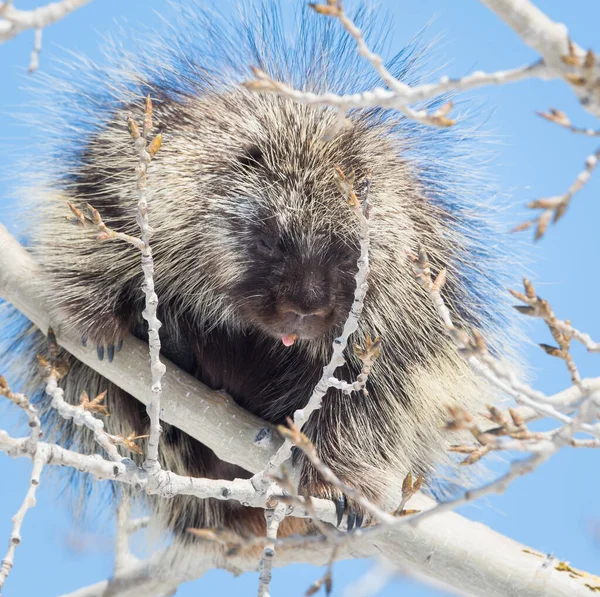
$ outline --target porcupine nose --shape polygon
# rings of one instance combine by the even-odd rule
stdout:
[[[288,299],[280,307],[280,312],[283,318],[288,325],[300,325],[305,324],[311,321],[317,321],[326,317],[332,311],[326,296],[316,296],[313,292],[312,295],[306,294],[295,299]]]
[[[322,264],[304,260],[301,264],[287,272],[287,284],[283,287],[277,306],[280,328],[283,333],[284,344],[292,338],[310,339],[318,337],[328,329],[332,322],[331,316],[333,311],[330,273]]]
[[[325,308],[303,309],[299,307],[295,307],[283,312],[283,320],[287,327],[291,329],[299,329],[308,324],[313,324],[325,317],[329,313]]]
[[[328,315],[328,311],[323,305],[322,307],[316,306],[305,308],[299,305],[290,307],[285,313],[286,316],[295,317],[300,320],[306,317],[311,316],[315,316],[320,317]]]
[[[328,289],[328,283],[325,276],[317,270],[310,269],[294,284],[285,300],[280,306],[280,311],[286,320],[291,323],[292,322],[301,323],[311,319],[317,319],[326,317],[331,311],[329,294]]]

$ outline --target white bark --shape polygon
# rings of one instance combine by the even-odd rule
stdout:
[[[138,199],[136,220],[140,228],[141,238],[133,246],[141,245],[141,265],[144,276],[142,287],[145,297],[145,307],[142,314],[147,323],[151,374],[152,378],[150,403],[146,406],[149,419],[149,436],[146,457],[142,468],[148,472],[156,472],[160,469],[159,456],[159,443],[162,430],[160,423],[162,392],[162,379],[166,370],[165,365],[161,362],[160,353],[161,345],[159,333],[162,323],[157,317],[158,297],[155,291],[153,254],[150,241],[154,232],[149,223],[147,196],[147,167],[160,146],[162,136],[159,134],[149,145],[149,136],[152,130],[152,101],[148,94],[145,104],[145,112],[142,129],[129,117],[129,128],[139,159],[136,169],[137,179],[136,184]]]
[[[50,3],[45,6],[30,10],[18,10],[13,5],[13,0],[0,1],[0,45],[27,30],[35,29],[34,44],[30,57],[29,72],[33,73],[39,66],[39,57],[42,47],[43,28],[60,20],[75,10],[88,3],[91,0],[66,0]]]
[[[25,443],[26,449],[32,457],[33,463],[29,487],[21,506],[12,519],[13,527],[9,540],[8,551],[0,563],[0,592],[13,566],[15,551],[21,540],[20,530],[27,511],[36,504],[35,495],[45,462],[43,454],[38,454],[37,448],[41,431],[40,420],[36,409],[23,394],[13,394],[7,384],[3,383],[0,392],[25,412],[29,420],[30,434]]]
[[[479,0],[485,5],[492,10],[508,25],[515,31],[522,41],[538,52],[551,72],[551,78],[566,78],[569,74],[582,73],[587,80],[584,84],[572,84],[571,88],[578,96],[583,107],[595,116],[600,117],[600,95],[598,91],[597,80],[600,69],[597,63],[589,69],[574,68],[562,59],[569,55],[569,34],[568,29],[564,24],[555,22],[528,0]],[[583,58],[584,52],[578,45],[573,43],[571,48],[579,57]]]
[[[75,10],[88,3],[91,0],[64,0],[57,2],[49,3],[48,5],[31,10],[19,10],[12,5],[12,0],[0,3],[0,43],[10,40],[23,31],[30,29],[40,30],[58,21]]]
[[[461,595],[484,595],[488,597],[589,597],[593,594],[586,584],[596,585],[593,578],[583,579],[573,578],[568,570],[558,570],[558,560],[525,548],[520,544],[492,531],[484,525],[470,521],[454,513],[447,513],[425,521],[417,528],[406,526],[383,533],[373,540],[366,533],[339,547],[338,559],[363,558],[382,555],[402,571],[437,579]],[[257,569],[256,557],[241,554],[224,559],[222,553],[204,545],[186,555],[187,562],[164,553],[157,555],[151,563],[143,563],[125,575],[78,590],[62,597],[119,597],[143,595],[149,597],[164,595],[183,582],[195,579],[214,567],[223,567],[234,572],[253,571]],[[327,564],[331,554],[331,547],[325,543],[308,543],[304,546],[278,547],[273,565],[278,567],[300,562],[323,566]]]
[[[351,335],[358,329],[359,321],[364,305],[364,301],[368,287],[370,233],[368,219],[369,206],[368,197],[370,186],[370,181],[366,180],[363,197],[359,200],[353,187],[353,180],[348,179],[339,168],[336,172],[336,179],[343,195],[348,202],[350,209],[354,212],[359,224],[360,255],[357,261],[358,269],[354,277],[356,284],[351,308],[340,335],[334,340],[330,360],[323,368],[322,376],[316,385],[305,407],[297,409],[293,416],[293,422],[300,430],[307,423],[312,413],[321,408],[322,401],[330,387],[343,383],[335,377],[335,371],[346,363],[344,355]],[[291,458],[293,445],[290,440],[286,439],[281,447],[270,461],[264,471],[260,476],[260,482],[264,482],[265,478],[279,470],[283,463]],[[365,374],[363,382],[367,383]]]

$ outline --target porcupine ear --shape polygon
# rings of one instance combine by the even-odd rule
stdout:
[[[255,143],[248,143],[242,148],[242,152],[238,158],[239,163],[246,169],[254,169],[265,163],[264,162],[264,158],[262,150]]]

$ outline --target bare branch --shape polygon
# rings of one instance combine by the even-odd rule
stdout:
[[[413,110],[408,105],[435,98],[452,91],[464,91],[488,85],[500,85],[532,78],[550,79],[550,70],[541,62],[532,65],[520,67],[516,69],[491,73],[476,72],[460,79],[451,79],[445,76],[437,84],[425,84],[411,87],[397,80],[394,92],[379,87],[365,92],[342,95],[338,95],[330,92],[319,94],[299,91],[282,82],[274,80],[261,70],[252,68],[257,81],[249,81],[244,84],[248,89],[259,92],[274,93],[304,104],[337,107],[342,114],[352,108],[361,108],[380,107],[397,109],[412,119],[425,124],[437,126],[449,126],[455,122],[445,119],[445,114],[429,114],[424,110]]]
[[[564,112],[550,107],[549,113],[537,112],[539,116],[564,128],[576,134],[593,137],[600,137],[600,130],[597,130],[589,128],[583,128],[574,126]]]
[[[1,590],[9,573],[12,569],[16,547],[21,544],[21,527],[27,511],[36,504],[35,495],[37,488],[40,483],[40,477],[45,461],[42,453],[36,453],[33,457],[33,465],[29,487],[22,505],[12,519],[13,527],[10,537],[8,550],[0,565],[0,590]]]
[[[12,0],[0,2],[0,45],[27,30],[35,29],[34,47],[31,54],[29,69],[30,74],[39,67],[39,54],[41,50],[43,29],[48,26],[60,20],[72,12],[86,4],[91,0],[60,0],[29,11],[15,9]]]
[[[149,138],[152,128],[152,103],[149,94],[146,99],[144,121],[141,136],[134,121],[130,118],[129,125],[131,135],[134,140],[139,156],[139,163],[137,169],[138,212],[137,219],[140,228],[143,247],[141,251],[144,276],[143,290],[145,294],[145,308],[142,315],[148,324],[148,332],[152,381],[151,389],[152,395],[147,410],[150,421],[150,434],[145,462],[143,466],[145,470],[150,471],[160,468],[159,459],[159,442],[161,431],[160,423],[162,390],[161,380],[167,368],[160,360],[160,345],[159,330],[162,324],[157,317],[158,298],[154,290],[154,264],[150,242],[153,232],[149,224],[146,192],[147,184],[147,169],[148,165],[160,147],[162,136],[158,134],[150,143]]]
[[[40,420],[36,409],[24,394],[13,393],[4,377],[0,375],[0,393],[17,406],[25,411],[28,417],[30,430],[30,434],[26,441],[26,447],[33,459],[33,464],[29,487],[21,506],[12,519],[13,527],[10,537],[8,550],[0,565],[0,592],[12,568],[16,548],[21,542],[21,527],[27,511],[36,504],[35,494],[40,481],[41,474],[45,463],[42,455],[38,453],[39,438],[41,434]]]
[[[63,0],[46,5],[29,11],[19,10],[14,7],[12,1],[9,1],[0,3],[0,43],[6,42],[25,30],[32,29],[40,30],[60,20],[72,12],[91,1],[89,0]]]
[[[265,509],[266,531],[266,537],[269,542],[265,545],[259,567],[259,580],[258,597],[269,597],[270,584],[272,576],[272,570],[273,560],[275,556],[275,547],[274,543],[276,539],[279,526],[286,514],[287,506],[284,504],[279,504],[273,509]]]
[[[137,519],[142,522],[130,521],[130,501],[128,495],[122,495],[117,508],[115,551],[115,567],[114,571],[115,575],[121,574],[129,568],[137,563],[138,559],[132,554],[129,543],[129,536],[145,525],[147,525],[148,519]]]
[[[563,216],[567,209],[573,196],[588,182],[600,158],[600,148],[599,148],[586,159],[585,169],[581,171],[574,182],[564,194],[548,198],[538,199],[526,205],[530,209],[539,209],[543,211],[539,216],[520,225],[513,229],[513,232],[526,230],[536,225],[535,240],[539,240],[545,233],[550,222],[556,223]]]
[[[516,399],[520,403],[524,403],[543,414],[560,420],[564,425],[527,445],[520,443],[513,444],[505,449],[519,447],[533,453],[530,458],[513,462],[508,472],[496,480],[477,489],[469,491],[459,498],[436,506],[432,509],[409,518],[410,522],[414,524],[436,512],[453,508],[493,492],[501,492],[519,476],[532,471],[563,447],[572,444],[576,433],[584,431],[600,439],[600,425],[595,423],[600,407],[600,377],[589,384],[584,384],[577,375],[574,380],[580,393],[580,403],[575,417],[564,415],[548,404],[543,394],[535,391],[516,379],[512,373],[489,354],[482,336],[473,329],[470,336],[464,331],[456,328],[441,295],[441,290],[445,281],[445,269],[433,280],[426,251],[421,247],[418,257],[410,256],[416,277],[420,284],[428,293],[448,333],[455,343],[460,353],[477,374],[481,375]],[[530,283],[525,281],[526,295],[512,291],[514,296],[532,305],[527,309],[535,309],[546,319],[549,326],[554,326],[555,318],[546,302],[540,303]],[[568,341],[563,339],[561,345],[568,348]],[[498,416],[491,410],[493,416],[498,423]]]
[[[590,597],[590,587],[600,586],[598,578],[582,572],[570,573],[565,569],[565,563],[528,548],[491,530],[480,523],[469,521],[452,512],[447,512],[421,522],[416,529],[406,524],[377,535],[361,530],[352,534],[352,541],[341,542],[336,551],[336,559],[379,557],[383,554],[402,571],[410,566],[410,573],[420,578],[434,578],[458,594],[473,595],[473,587],[477,586],[477,594],[492,597],[539,597],[542,593],[546,597]],[[201,577],[207,570],[216,567],[225,567],[236,572],[255,571],[257,566],[256,560],[241,550],[226,558],[211,544],[201,543],[186,554],[182,554],[180,549],[169,553],[161,552],[148,561],[142,562],[124,574],[80,590],[62,597],[101,597],[109,594],[115,597],[131,597],[133,590],[148,597],[168,594],[180,583]],[[325,567],[331,560],[331,548],[330,542],[307,537],[294,543],[277,545],[277,556],[272,563],[276,567],[302,562]],[[418,507],[425,510],[432,502],[418,495]],[[489,553],[502,554],[502,558],[490,557]],[[410,518],[404,517],[398,521],[405,521]]]

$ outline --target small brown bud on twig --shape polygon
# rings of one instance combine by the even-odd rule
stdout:
[[[466,466],[474,464],[477,462],[490,451],[490,448],[486,446],[482,446],[475,450],[468,455],[460,464]]]
[[[354,171],[351,172],[346,176],[339,166],[335,166],[334,173],[335,181],[341,193],[347,199],[349,206],[359,206],[359,201],[353,188],[355,175]]]
[[[433,284],[433,290],[436,291],[441,291],[446,282],[447,274],[447,269],[443,268],[439,273],[435,280]]]
[[[488,354],[488,350],[483,336],[477,329],[473,328],[471,331],[474,339],[474,346],[477,352],[481,354]]]
[[[86,219],[82,211],[77,208],[72,202],[68,201],[67,202],[68,207],[75,217],[74,219],[69,218],[69,221],[77,225],[85,226],[86,222]]]
[[[107,416],[111,416],[105,405],[100,403],[105,399],[107,394],[107,390],[105,390],[94,398],[93,400],[90,400],[88,395],[85,390],[81,392],[80,403],[84,410],[91,412],[93,412]]]
[[[309,7],[317,13],[321,15],[333,17],[339,17],[342,13],[343,10],[341,0],[328,0],[326,4],[309,3]]]
[[[537,314],[536,310],[534,307],[528,306],[515,305],[514,308],[516,310],[520,313],[524,315],[531,316],[536,316]]]
[[[371,339],[371,337],[368,333],[365,338],[365,344],[364,348],[354,344],[353,350],[354,354],[363,362],[371,364],[380,356],[381,352],[382,340],[378,337]]]
[[[41,377],[45,379],[51,376],[55,376],[58,381],[65,376],[68,371],[69,367],[66,361],[60,360],[53,362],[40,355],[36,355],[37,362]]]
[[[450,127],[456,124],[456,120],[454,119],[447,118],[447,114],[452,110],[453,106],[453,102],[449,101],[441,107],[428,117],[428,119],[431,123],[441,127]]]
[[[572,85],[577,87],[584,86],[586,85],[587,79],[583,76],[578,74],[572,73],[567,73],[566,76],[567,81]]]
[[[548,113],[540,112],[536,112],[537,115],[549,121],[565,127],[571,127],[571,122],[565,113],[559,110],[552,108],[551,107]]]
[[[492,405],[487,405],[489,413],[490,419],[497,424],[501,426],[505,426],[507,421],[503,413],[496,406]]]
[[[565,351],[561,350],[560,348],[545,344],[541,343],[539,345],[548,355],[564,359],[566,355],[565,356]]]
[[[574,42],[569,38],[568,43],[568,55],[560,57],[565,64],[573,66],[577,66],[580,64],[580,60],[576,52]]]
[[[159,150],[162,144],[162,134],[158,133],[154,138],[148,147],[147,151],[151,157],[154,157]]]
[[[509,408],[509,413],[515,426],[520,427],[524,427],[525,425],[524,419],[522,417],[514,408]]]
[[[143,136],[146,140],[153,126],[152,120],[153,108],[152,101],[149,93],[145,100],[145,109],[143,127]]]
[[[85,205],[89,212],[92,223],[98,226],[102,225],[103,221],[100,215],[99,211],[94,208],[88,203]]]
[[[137,435],[133,432],[126,437],[119,435],[114,436],[110,435],[108,436],[114,445],[121,445],[131,452],[141,455],[143,453],[141,447],[136,444],[135,442],[140,439],[144,439],[149,437],[149,435]]]
[[[130,117],[128,117],[127,121],[129,132],[132,138],[135,140],[139,139],[141,137],[141,133],[140,132],[139,127],[135,121]]]
[[[536,298],[536,294],[532,284],[527,278],[523,278],[523,283],[527,298],[530,299],[534,299]]]
[[[535,220],[529,220],[511,229],[511,233],[523,231],[528,229],[537,221]]]
[[[394,516],[402,516],[406,515],[410,512],[417,512],[416,510],[410,511],[405,510],[404,507],[411,497],[421,489],[423,482],[423,477],[419,475],[414,483],[412,473],[409,471],[403,481],[402,486],[402,497],[401,502],[397,509],[393,513]]]

